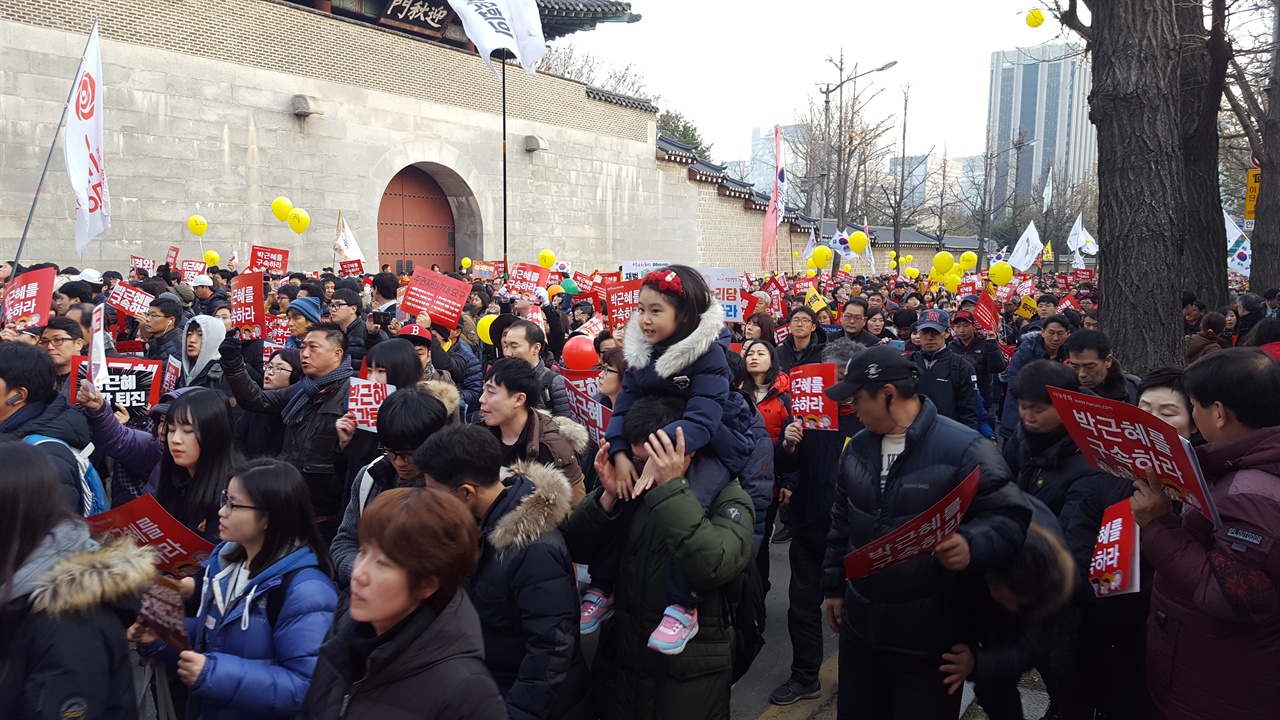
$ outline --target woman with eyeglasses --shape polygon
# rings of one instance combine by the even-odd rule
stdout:
[[[278,413],[272,414],[245,411],[235,425],[235,443],[245,457],[277,457],[282,449],[284,430],[284,421]],[[299,350],[291,348],[280,348],[273,353],[264,367],[262,384],[265,390],[270,390],[286,388],[301,380],[302,370]]]
[[[129,631],[129,640],[139,643],[139,654],[175,665],[178,678],[190,688],[186,718],[202,720],[261,720],[294,717],[301,708],[315,668],[318,651],[331,624],[338,600],[329,553],[316,524],[307,486],[296,468],[279,460],[259,459],[240,467],[220,494],[217,529],[221,542],[206,563],[198,613],[186,623],[192,649],[180,651],[157,639],[145,625],[135,624]]]
[[[612,348],[601,354],[602,364],[599,377],[600,381],[599,391],[594,395],[594,399],[611,410],[622,391],[622,376],[628,367],[624,351],[620,348]],[[594,456],[593,452],[587,459],[591,460]]]

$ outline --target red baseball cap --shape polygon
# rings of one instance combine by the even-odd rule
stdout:
[[[404,338],[415,344],[424,344],[429,346],[434,338],[430,331],[417,324],[407,324],[402,327],[398,334],[398,337]]]
[[[952,320],[952,324],[963,322],[967,322],[972,324],[976,324],[973,314],[969,311],[957,311]]]

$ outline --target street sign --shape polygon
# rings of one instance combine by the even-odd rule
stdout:
[[[1251,152],[1251,157],[1250,155],[1251,162],[1255,168],[1261,168],[1260,162],[1257,156],[1256,152]]]
[[[1243,216],[1244,220],[1251,220],[1255,219],[1255,210],[1260,188],[1260,180],[1261,170],[1255,169],[1248,170],[1248,177],[1246,190],[1245,205]]]

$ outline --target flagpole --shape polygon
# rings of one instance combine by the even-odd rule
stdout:
[[[89,44],[92,40],[93,34],[92,29],[82,52],[68,97],[55,130],[54,136],[39,180],[33,200],[15,256],[11,275],[16,277],[20,258],[36,209],[53,155],[70,105],[75,95],[76,87],[76,81],[79,77],[79,70],[83,65]],[[96,29],[97,21],[95,17],[94,25]]]
[[[509,274],[508,251],[508,232],[507,228],[508,216],[508,177],[507,154],[507,97],[506,74],[507,68],[506,53],[504,50],[502,62],[502,152],[503,188],[503,249],[504,271]]]

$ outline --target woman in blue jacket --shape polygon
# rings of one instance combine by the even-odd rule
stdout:
[[[300,710],[315,667],[318,650],[331,623],[337,601],[329,555],[315,523],[307,487],[296,469],[280,460],[252,460],[229,481],[219,514],[221,543],[207,562],[198,614],[186,622],[192,650],[176,651],[139,624],[130,630],[130,639],[140,643],[140,654],[176,664],[178,677],[191,688],[186,717],[190,720],[251,720],[292,717]]]

